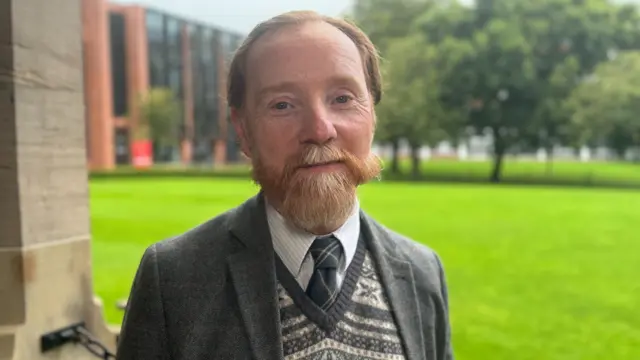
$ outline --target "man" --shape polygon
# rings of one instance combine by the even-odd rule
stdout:
[[[359,209],[355,188],[379,175],[381,165],[371,151],[375,125],[374,105],[381,100],[381,82],[376,50],[364,33],[349,23],[310,12],[290,12],[257,25],[238,50],[230,66],[228,97],[232,120],[244,153],[252,160],[254,180],[262,187],[259,194],[245,203],[180,236],[148,247],[143,257],[133,285],[119,343],[117,360],[171,359],[176,360],[221,359],[358,359],[452,360],[446,283],[440,260],[433,251],[383,227]]]

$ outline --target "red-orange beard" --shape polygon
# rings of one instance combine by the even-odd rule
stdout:
[[[253,178],[261,187],[268,199],[284,217],[298,227],[316,234],[326,234],[340,227],[346,220],[352,212],[356,199],[356,187],[380,175],[381,167],[379,159],[373,154],[363,160],[350,153],[330,145],[323,146],[313,145],[307,145],[302,151],[288,160],[285,167],[281,172],[267,166],[258,154],[252,155]],[[337,161],[344,165],[344,170],[329,172],[311,173],[303,173],[300,167],[305,165],[330,162]]]

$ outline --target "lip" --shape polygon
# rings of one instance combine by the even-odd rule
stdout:
[[[304,165],[300,166],[300,168],[311,168],[327,166],[341,164],[342,162],[337,160],[335,161],[331,161],[327,162],[319,163]]]

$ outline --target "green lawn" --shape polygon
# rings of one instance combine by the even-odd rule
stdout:
[[[503,171],[503,179],[507,181],[514,178],[537,180],[550,180],[554,179],[581,182],[596,183],[606,181],[635,183],[640,184],[640,164],[625,162],[597,162],[557,161],[549,163],[526,160],[517,160],[510,158],[505,160]],[[436,175],[456,175],[473,179],[479,178],[483,179],[488,178],[493,164],[489,161],[468,161],[436,160],[423,162],[421,167],[423,172],[427,177],[431,174]],[[409,169],[409,162],[403,162],[403,168]]]
[[[550,163],[527,160],[519,160],[508,156],[503,164],[502,180],[507,183],[593,185],[606,185],[610,186],[621,185],[640,187],[640,162],[602,162],[554,161]],[[493,165],[491,161],[461,161],[450,159],[433,159],[421,161],[421,175],[423,179],[439,182],[445,181],[470,182],[488,182]],[[96,172],[92,173],[93,178],[120,176],[140,175],[187,176],[246,177],[250,174],[249,164],[232,164],[220,167],[204,166],[185,167],[180,164],[157,164],[150,170],[138,171],[130,167],[120,167],[116,171]],[[389,161],[385,161],[385,170],[382,178],[405,179],[412,179],[411,172],[411,161],[403,158],[400,162],[401,174],[392,174],[389,169],[391,165]]]
[[[381,183],[364,186],[361,191],[362,206],[381,222],[437,250],[443,258],[449,281],[454,344],[457,359],[480,360],[603,360],[640,360],[640,230],[640,192],[593,189],[533,188],[524,187]],[[107,320],[119,323],[122,315],[113,305],[117,299],[126,297],[142,251],[151,243],[182,232],[235,205],[255,193],[256,187],[246,180],[192,178],[188,179],[101,179],[91,181],[91,209],[94,241],[93,250],[96,292],[105,300]]]

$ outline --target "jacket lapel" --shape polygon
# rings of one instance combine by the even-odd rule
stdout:
[[[232,279],[238,299],[239,306],[252,349],[253,357],[257,360],[279,360],[283,358],[282,344],[279,321],[279,311],[276,290],[276,281],[273,248],[265,212],[262,194],[259,194],[238,208],[236,213],[231,220],[230,228],[232,233],[244,246],[240,251],[230,256],[228,261]]]
[[[388,232],[376,223],[361,211],[362,228],[368,240],[369,249],[372,257],[377,264],[383,286],[389,298],[391,307],[396,318],[398,328],[409,360],[424,360],[425,353],[421,314],[419,306],[411,264],[397,257],[392,247],[393,241]]]

